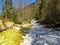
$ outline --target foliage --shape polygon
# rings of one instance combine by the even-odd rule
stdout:
[[[36,13],[37,14],[33,15],[33,19],[39,20],[40,16],[40,15]]]
[[[9,18],[11,16],[9,16],[11,12],[12,8],[12,0],[4,0],[3,10],[4,18]]]
[[[10,19],[15,23],[17,24],[21,24],[21,23],[18,19],[16,14],[14,15],[10,15]]]
[[[3,8],[4,10],[3,9],[4,13],[4,17],[10,18],[10,19],[16,23],[27,22],[28,22],[35,18],[35,19],[39,19],[40,15],[39,17],[39,10],[38,12],[39,8],[38,5],[39,7],[39,3],[34,4],[36,3],[31,4],[31,6],[29,6],[23,7],[25,5],[26,1],[27,0],[23,1],[25,0],[21,1],[23,0],[20,1],[24,4],[21,4],[22,6],[22,8],[17,8],[17,9],[12,7],[12,1],[8,0],[8,1],[5,0],[4,6],[5,5]],[[15,4],[17,5],[16,2]],[[6,4],[6,2],[7,2],[7,3]],[[9,3],[9,4],[8,5],[8,3]],[[9,7],[6,7],[7,6]],[[6,8],[6,9],[5,10],[5,8]],[[28,10],[28,11],[27,12],[27,10]],[[28,18],[29,18],[29,19],[28,20]]]
[[[28,19],[24,17],[21,21],[23,23],[27,23],[28,21]]]
[[[0,14],[0,20],[3,20],[4,19],[2,14],[1,16]]]
[[[59,17],[60,17],[60,11],[59,10],[60,10],[59,5],[60,5],[60,3],[58,3],[58,1],[60,2],[59,0],[58,1],[57,0],[54,0],[52,1],[52,0],[49,0],[47,1],[47,0],[42,0],[42,3],[41,4],[42,4],[42,6],[40,10],[40,14],[41,14],[40,22],[45,23],[45,24],[55,24],[60,22],[60,18]],[[59,10],[58,9],[59,8]],[[58,4],[58,5],[57,5]]]
[[[32,18],[38,20],[40,18],[39,9],[39,4],[38,1],[34,7],[32,7],[32,11],[33,13],[32,14]]]

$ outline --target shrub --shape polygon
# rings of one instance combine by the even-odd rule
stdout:
[[[18,20],[16,13],[15,15],[11,15],[10,18],[13,22],[17,24],[21,24],[21,22],[22,21]]]

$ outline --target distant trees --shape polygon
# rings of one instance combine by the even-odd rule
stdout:
[[[35,18],[35,19],[39,19],[40,18],[40,15],[39,15],[39,5],[40,3],[38,3],[40,0],[37,0],[37,3],[35,3],[32,5],[30,7],[26,5],[29,5],[27,4],[28,1],[27,0],[19,0],[17,1],[17,0],[14,0],[14,4],[12,4],[12,0],[4,0],[4,5],[3,5],[3,13],[4,13],[4,16],[5,18],[9,18],[15,22],[19,22],[19,21],[17,21],[17,20],[28,20],[29,17],[29,20]],[[46,3],[47,2],[47,0],[43,0],[42,4],[43,6],[41,10],[41,14],[43,18],[45,18],[45,16],[47,13],[46,13],[46,10],[47,10],[47,6],[48,4]],[[30,4],[31,2],[29,2]],[[42,11],[44,11],[44,13]],[[29,0],[29,1],[31,1]],[[18,2],[18,1],[20,1]],[[15,6],[15,5],[17,5]],[[41,6],[41,5],[40,6]],[[44,6],[45,5],[45,6]],[[27,6],[27,7],[26,6]],[[46,14],[45,13],[46,13]],[[15,21],[16,20],[16,21]]]
[[[20,23],[20,21],[18,19],[17,10],[13,7],[12,0],[4,0],[3,10],[4,18],[5,19],[9,19],[9,20],[14,22],[15,23]]]
[[[3,0],[4,3],[3,8],[3,13],[5,18],[9,18],[10,16],[11,11],[12,13],[12,0]]]

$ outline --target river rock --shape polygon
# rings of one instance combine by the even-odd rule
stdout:
[[[6,27],[7,28],[12,28],[14,26],[14,22],[9,21],[5,21],[4,24]]]
[[[6,28],[3,24],[3,22],[4,21],[0,20],[0,31],[6,29]]]

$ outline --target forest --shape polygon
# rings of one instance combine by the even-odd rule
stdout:
[[[47,0],[42,0],[40,1],[40,0],[37,0],[35,2],[29,5],[29,4],[27,5],[27,2],[26,2],[27,0],[26,0],[25,1],[23,0],[23,1],[20,1],[22,3],[20,4],[22,6],[18,7],[18,6],[14,7],[14,5],[19,5],[19,3],[16,0],[15,3],[13,4],[12,0],[8,0],[7,2],[6,0],[4,1],[2,10],[3,10],[3,14],[0,14],[0,18],[3,19],[3,20],[7,18],[8,19],[14,22],[14,23],[22,23],[22,22],[26,22],[27,23],[27,22],[30,22],[32,19],[36,19],[40,21],[40,23],[47,24],[47,25],[51,25],[51,26],[60,24],[60,3],[59,2],[60,2],[59,0],[57,1],[55,0],[52,1],[52,0],[49,0],[47,1]],[[26,5],[25,7],[24,5]],[[29,10],[27,11],[27,10]],[[33,15],[31,16],[31,15]],[[3,18],[5,18],[3,19]],[[53,21],[54,20],[54,21]]]

